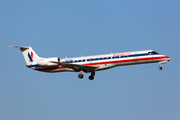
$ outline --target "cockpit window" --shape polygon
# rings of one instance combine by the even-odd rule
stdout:
[[[160,54],[154,51],[150,52],[148,52],[149,55],[153,54],[151,55]]]
[[[160,54],[155,51],[152,51],[152,54]]]

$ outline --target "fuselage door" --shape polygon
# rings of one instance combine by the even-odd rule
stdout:
[[[134,54],[134,59],[135,63],[138,63],[138,54]]]

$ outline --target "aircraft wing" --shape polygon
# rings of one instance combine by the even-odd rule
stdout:
[[[52,61],[52,63],[56,63],[64,67],[71,68],[75,70],[79,70],[82,69],[88,71],[93,71],[99,67],[97,66],[93,66],[78,64],[73,64],[69,63],[57,62]]]

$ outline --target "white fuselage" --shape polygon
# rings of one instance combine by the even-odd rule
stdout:
[[[152,63],[159,62],[160,64],[170,62],[168,61],[172,59],[170,57],[160,54],[159,54],[152,50],[147,50],[143,51],[129,52],[122,53],[106,54],[102,55],[88,56],[83,57],[69,58],[61,59],[61,62],[65,64],[71,63],[70,64],[86,65],[91,66],[97,66],[97,70],[96,68],[94,71],[98,71],[107,69],[112,68],[118,66],[130,65],[141,64]],[[35,65],[27,66],[35,70],[36,70],[44,72],[62,72],[66,71],[75,72],[80,72],[73,69],[65,67],[61,65],[51,66],[38,66],[37,64],[33,64]],[[89,72],[91,71],[86,71]]]

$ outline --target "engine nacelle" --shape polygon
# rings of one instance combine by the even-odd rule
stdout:
[[[48,67],[55,66],[59,66],[58,62],[59,64],[60,62],[60,58],[56,57],[52,57],[54,58],[45,58],[41,60],[40,59],[37,63],[37,65],[42,66],[50,66]]]

